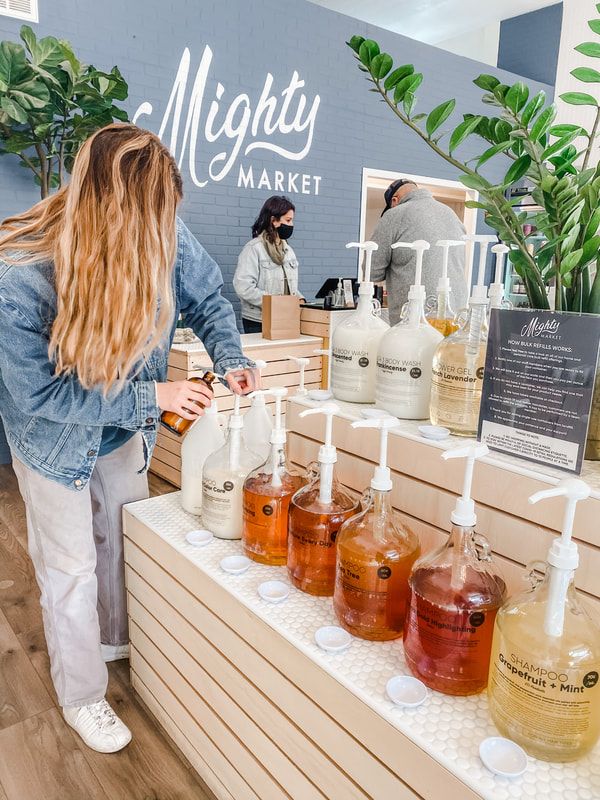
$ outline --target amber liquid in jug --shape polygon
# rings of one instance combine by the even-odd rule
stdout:
[[[334,599],[334,610],[342,627],[355,636],[369,640],[382,641],[398,638],[402,635],[408,596],[408,578],[420,549],[416,535],[393,519],[389,492],[372,491],[363,503],[366,510],[348,521],[342,528],[338,536],[337,568]]]
[[[173,433],[182,437],[193,424],[195,420],[184,419],[175,412],[169,411],[164,411],[161,416],[161,424]],[[194,377],[187,379],[191,382],[202,383],[212,389],[212,385],[217,378],[212,372],[207,372],[201,377]],[[194,404],[201,405],[197,403],[194,400]]]
[[[334,592],[336,568],[336,541],[339,530],[343,523],[357,513],[360,504],[340,489],[334,477],[330,504],[320,503],[318,479],[297,493],[292,500],[289,517],[288,572],[291,582],[300,590],[317,596],[332,596]]]

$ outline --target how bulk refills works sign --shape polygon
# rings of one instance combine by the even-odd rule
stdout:
[[[493,449],[579,474],[582,466],[600,342],[600,316],[533,310],[492,310],[479,423],[479,439]]]

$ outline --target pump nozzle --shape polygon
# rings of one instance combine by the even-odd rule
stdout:
[[[485,270],[487,259],[487,251],[490,243],[498,241],[495,235],[464,234],[463,240],[479,243],[479,261],[477,277],[477,282],[473,287],[471,299],[472,302],[487,304],[487,292],[485,284]]]
[[[350,242],[346,244],[346,249],[354,248],[358,248],[360,252],[359,258],[358,279],[360,284],[366,284],[371,286],[371,294],[372,296],[371,267],[372,255],[379,247],[377,243],[373,241],[368,240],[363,242]],[[360,267],[362,251],[365,253],[365,263],[362,276]]]
[[[573,526],[577,502],[590,498],[591,489],[583,480],[572,478],[561,481],[555,488],[537,492],[528,499],[532,505],[544,499],[560,496],[567,498],[561,536],[554,540],[549,550],[547,560],[550,568],[548,598],[548,603],[544,620],[544,630],[549,636],[559,637],[563,634],[565,606],[568,588],[573,571],[578,568],[579,560],[577,545],[572,540]]]
[[[490,302],[490,308],[500,308],[504,299],[504,264],[506,255],[511,249],[504,244],[500,243],[493,246],[491,250],[496,256],[494,281],[490,285],[488,294]]]
[[[326,386],[326,390],[329,391],[331,384],[331,372],[332,352],[331,347],[327,349],[315,349],[313,352],[316,354],[321,355],[327,357],[328,361],[327,377]]]
[[[387,465],[387,455],[388,433],[390,429],[395,428],[399,426],[399,420],[391,416],[386,417],[370,418],[356,421],[352,423],[352,428],[378,428],[380,431],[380,449],[379,464],[375,469],[373,478],[371,482],[371,488],[380,491],[390,491],[392,487],[391,475],[389,467]]]
[[[324,443],[319,450],[318,460],[321,466],[321,476],[319,494],[319,501],[326,504],[331,503],[332,497],[333,475],[333,465],[337,460],[337,453],[335,448],[332,443],[332,428],[334,415],[338,414],[340,410],[338,406],[334,403],[327,403],[318,407],[305,410],[298,415],[303,418],[309,415],[318,414],[322,414],[326,415],[326,422],[325,439]]]
[[[305,370],[310,364],[310,359],[303,357],[288,356],[288,360],[294,361],[297,365],[299,369],[300,375],[300,382],[298,387],[296,391],[296,396],[303,396],[307,394],[304,380]]]
[[[282,399],[288,394],[288,389],[284,387],[274,387],[268,390],[262,390],[265,396],[271,396],[275,398],[275,422],[271,437],[271,444],[285,444],[286,440],[286,431],[282,424]]]
[[[446,460],[456,458],[467,458],[463,485],[462,496],[457,499],[455,508],[451,515],[451,522],[462,527],[473,527],[476,523],[476,517],[474,503],[471,497],[472,480],[475,460],[489,453],[489,448],[484,444],[472,444],[470,445],[462,446],[446,451],[442,454],[442,458]]]
[[[434,246],[443,248],[442,274],[438,283],[438,292],[445,291],[449,291],[450,287],[450,282],[448,276],[448,269],[449,253],[450,247],[459,246],[465,246],[466,242],[463,240],[438,240]]]
[[[416,251],[416,257],[415,278],[414,283],[411,287],[411,291],[414,287],[422,288],[422,267],[424,251],[430,249],[430,244],[424,240],[416,240],[412,243],[400,241],[396,242],[391,245],[391,249],[404,248],[412,249]]]

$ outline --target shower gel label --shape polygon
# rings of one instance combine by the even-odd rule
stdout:
[[[379,357],[377,361],[377,398],[384,401],[396,401],[400,392],[411,396],[420,392],[423,381],[423,363],[417,359],[406,359],[386,357]]]
[[[491,314],[479,427],[479,439],[493,449],[579,474],[583,463],[600,341],[600,316],[535,310],[494,310]]]
[[[574,737],[585,736],[593,721],[593,709],[600,699],[599,675],[600,663],[583,668],[571,668],[557,664],[551,666],[538,662],[536,655],[513,647],[501,635],[494,644],[490,674],[490,691],[494,704],[494,710],[499,722],[507,727],[525,730],[528,738],[553,747],[571,746]]]

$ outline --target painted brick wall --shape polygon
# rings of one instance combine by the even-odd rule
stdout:
[[[563,12],[563,3],[557,4],[511,18],[501,23],[498,62],[499,67],[522,75],[527,78],[553,84],[555,83]]]
[[[354,32],[375,38],[400,63],[412,62],[427,76],[421,91],[424,110],[450,97],[457,97],[459,112],[486,110],[479,102],[480,92],[470,80],[489,67],[368,25],[301,0],[131,0],[127,4],[116,0],[40,0],[40,25],[34,26],[39,36],[51,33],[72,42],[81,58],[102,68],[118,65],[131,86],[128,107],[132,114],[144,100],[153,104],[154,112],[138,122],[158,132],[184,48],[190,47],[191,61],[188,96],[206,44],[214,51],[200,115],[197,166],[199,176],[206,176],[208,161],[217,153],[231,147],[231,142],[206,143],[202,130],[219,81],[225,87],[221,105],[226,109],[236,95],[245,91],[255,107],[269,71],[274,75],[273,93],[280,95],[296,69],[304,81],[308,107],[317,93],[321,98],[311,150],[302,161],[289,161],[275,153],[259,150],[243,155],[249,135],[231,172],[220,182],[211,181],[202,189],[192,183],[186,158],[182,168],[187,191],[182,216],[223,270],[227,293],[232,299],[231,280],[239,251],[250,235],[250,226],[264,199],[274,192],[266,188],[237,188],[239,165],[252,165],[256,182],[265,167],[272,181],[275,170],[321,177],[318,195],[288,192],[297,206],[296,232],[292,241],[301,263],[301,288],[306,295],[314,294],[326,276],[355,270],[356,256],[344,249],[344,244],[358,235],[361,173],[363,166],[455,179],[455,170],[433,154],[425,144],[403,126],[367,87],[345,42]],[[0,218],[25,208],[37,198],[30,176],[11,156],[0,157]],[[285,148],[301,148],[307,138],[303,134],[275,135],[271,139]],[[17,38],[20,22],[0,16],[0,38]],[[179,135],[182,140],[188,106],[185,101]],[[498,177],[500,167],[490,167],[492,177]],[[216,120],[221,124],[225,111],[221,109]],[[474,145],[464,145],[467,154]]]

